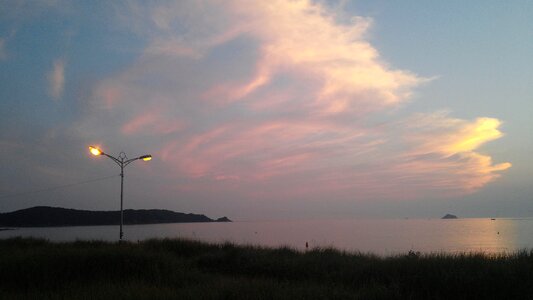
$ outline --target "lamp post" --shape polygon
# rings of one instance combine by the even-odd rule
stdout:
[[[98,148],[94,146],[89,146],[89,150],[92,155],[98,156],[103,155],[113,160],[121,169],[121,174],[120,172],[121,180],[120,206],[120,226],[119,241],[122,241],[123,233],[123,190],[124,172],[124,168],[129,164],[137,160],[150,161],[153,157],[150,155],[143,155],[139,157],[131,159],[128,159],[124,152],[120,152],[118,158],[117,158],[105,153]]]

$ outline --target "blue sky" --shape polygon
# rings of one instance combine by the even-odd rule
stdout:
[[[217,1],[105,2],[21,1],[0,3],[0,121],[1,131],[0,211],[8,211],[36,205],[46,205],[88,209],[117,209],[118,178],[35,194],[9,196],[116,174],[113,162],[88,156],[87,146],[93,144],[114,155],[123,150],[130,156],[151,153],[155,159],[148,164],[136,163],[127,168],[127,208],[160,208],[245,219],[356,217],[431,217],[450,212],[466,216],[529,216],[533,214],[530,183],[532,177],[533,81],[533,4],[528,1],[443,1],[287,1],[249,2],[236,0],[223,3]]]

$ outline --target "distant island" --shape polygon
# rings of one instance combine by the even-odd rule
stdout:
[[[5,227],[43,227],[66,226],[118,225],[120,222],[120,211],[94,211],[70,209],[55,207],[39,206],[6,213],[0,213],[0,226]],[[232,222],[227,217],[223,217],[213,220],[202,214],[187,214],[168,210],[154,209],[144,209],[138,210],[128,209],[124,211],[124,224],[128,225],[147,224],[176,223],[211,222]]]
[[[457,219],[459,218],[455,215],[451,214],[447,214],[440,219]]]

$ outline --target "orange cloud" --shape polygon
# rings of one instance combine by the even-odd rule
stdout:
[[[506,170],[512,166],[509,162],[493,165],[491,157],[476,152],[483,144],[504,136],[499,129],[501,122],[493,118],[479,118],[472,122],[448,117],[446,111],[432,114],[418,115],[407,121],[410,133],[406,134],[406,138],[411,144],[412,150],[405,156],[413,159],[410,163],[402,167],[420,175],[442,173],[442,176],[450,177],[447,182],[448,188],[473,192],[500,176],[497,172]],[[424,159],[415,159],[419,157],[429,157],[433,157],[430,162]],[[444,181],[438,181],[442,185]]]
[[[450,153],[455,153],[473,151],[486,142],[500,138],[502,134],[498,129],[501,122],[499,120],[492,118],[478,118],[476,122],[467,126],[460,132],[456,138],[456,142],[451,144],[449,148],[444,150]]]

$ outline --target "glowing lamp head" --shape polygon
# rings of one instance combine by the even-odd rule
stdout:
[[[101,153],[103,152],[99,149],[93,146],[89,146],[89,149],[91,153],[92,154],[96,156],[103,154]]]
[[[151,155],[144,155],[138,158],[141,159],[144,161],[149,161],[153,158],[152,157]]]

